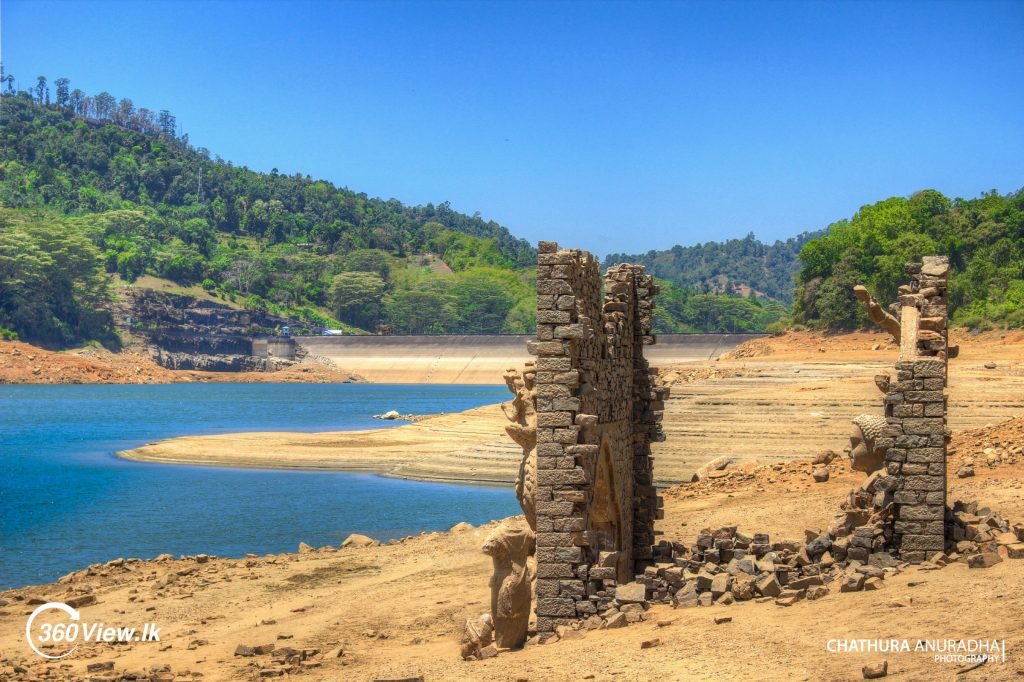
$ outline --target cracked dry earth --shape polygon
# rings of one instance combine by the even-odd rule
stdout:
[[[863,665],[888,660],[889,678],[900,680],[955,680],[957,665],[934,662],[927,654],[831,654],[825,649],[828,639],[949,638],[1006,639],[1008,663],[986,665],[967,674],[966,680],[1024,680],[1024,560],[1007,560],[985,570],[954,563],[938,570],[908,569],[886,580],[881,591],[833,594],[784,608],[769,602],[681,609],[652,606],[644,621],[621,629],[588,632],[581,638],[533,646],[480,662],[459,661],[459,638],[464,620],[487,609],[490,560],[479,552],[488,526],[420,536],[396,544],[238,559],[182,559],[95,566],[60,583],[0,593],[0,678],[14,680],[108,680],[137,671],[139,679],[257,680],[279,675],[302,680],[379,680],[422,676],[426,680],[723,680],[856,680]],[[746,532],[770,532],[774,538],[802,538],[805,529],[823,528],[845,493],[864,479],[837,459],[828,483],[812,483],[807,463],[747,467],[731,476],[666,491],[665,537],[693,542],[700,528],[736,524]],[[64,662],[43,662],[28,651],[22,636],[30,599],[60,600],[82,593],[94,594],[98,602],[82,608],[83,620],[122,625],[152,621],[162,627],[160,643],[84,645]],[[978,468],[976,477],[951,480],[950,499],[976,499],[1016,522],[1024,518],[1024,459],[1018,455]],[[238,645],[288,647],[309,653],[305,663],[274,664],[275,654],[235,655]],[[958,456],[986,461],[980,450],[994,440],[976,432],[958,439]],[[89,674],[88,664],[113,663],[112,671]],[[660,645],[642,650],[641,643],[656,638]],[[715,625],[720,616],[731,616],[731,622]]]

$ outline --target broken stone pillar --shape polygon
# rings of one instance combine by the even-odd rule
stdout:
[[[913,283],[900,289],[901,344],[895,380],[880,383],[885,389],[885,414],[888,424],[881,432],[876,445],[885,450],[884,464],[886,473],[896,478],[897,483],[893,497],[891,548],[904,560],[917,563],[944,549],[944,519],[946,503],[947,409],[948,305],[948,257],[924,257],[923,262],[907,265]]]
[[[643,345],[652,344],[651,317],[657,287],[641,265],[616,265],[604,277],[604,297],[597,261],[586,251],[560,248],[553,242],[539,242],[537,336],[527,347],[537,358],[531,370],[533,387],[529,397],[517,390],[517,397],[534,400],[536,430],[534,451],[528,454],[536,467],[533,505],[536,527],[536,628],[543,638],[560,625],[568,625],[596,613],[617,585],[631,581],[637,561],[648,560],[661,510],[652,475],[651,442],[663,439],[660,426],[667,389],[653,385],[657,375],[644,358]],[[530,411],[509,408],[510,420]]]

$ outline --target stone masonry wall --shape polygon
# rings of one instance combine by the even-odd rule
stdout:
[[[922,262],[907,265],[913,283],[900,289],[901,354],[896,364],[897,377],[888,384],[884,400],[888,425],[880,435],[879,447],[886,448],[885,465],[887,474],[896,477],[891,546],[901,559],[918,564],[944,549],[944,520],[946,505],[947,386],[948,340],[948,257],[925,257]]]
[[[655,343],[651,331],[652,298],[658,290],[640,265],[616,265],[605,275],[603,296],[597,261],[587,251],[560,249],[555,242],[539,242],[537,340],[529,343],[529,351],[536,356],[537,470],[536,604],[537,631],[543,638],[560,625],[568,625],[600,612],[613,599],[616,585],[632,581],[636,561],[649,559],[655,534],[654,521],[660,517],[660,501],[653,484],[650,442],[662,439],[660,426],[666,390],[653,385],[656,374],[643,357],[643,345]]]

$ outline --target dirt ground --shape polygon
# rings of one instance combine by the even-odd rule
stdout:
[[[58,352],[51,351],[20,342],[0,341],[0,384],[143,384],[188,382],[232,383],[236,382],[327,383],[359,381],[359,376],[339,368],[312,361],[299,363],[289,368],[273,372],[209,372],[185,370],[169,370],[157,364],[147,356],[133,351],[114,353],[101,348],[87,348]]]
[[[622,629],[591,631],[579,638],[531,646],[476,663],[459,660],[459,640],[465,620],[487,610],[490,561],[479,549],[494,524],[418,536],[384,546],[326,548],[293,554],[236,558],[182,557],[95,565],[52,584],[0,592],[0,680],[108,680],[137,672],[136,679],[213,680],[295,679],[300,680],[615,680],[860,680],[862,666],[887,660],[889,680],[1024,680],[1024,560],[1007,560],[984,570],[955,563],[937,570],[911,567],[886,580],[881,590],[834,594],[788,607],[752,602],[675,610],[667,606],[651,607],[644,621]],[[718,477],[665,490],[665,519],[657,523],[665,539],[693,542],[701,529],[734,524],[747,533],[768,532],[774,539],[803,538],[805,531],[825,528],[847,492],[864,480],[841,457],[832,462],[829,481],[815,484],[807,457],[817,450],[804,450],[802,457],[741,460]],[[995,336],[967,346],[957,362],[968,379],[951,373],[951,404],[960,401],[962,413],[950,450],[949,500],[979,500],[1015,523],[1024,521],[1024,418],[997,418],[998,410],[1021,415],[1019,385],[1024,342]],[[819,361],[815,343],[845,343],[840,340],[799,336],[765,340],[772,352],[719,362],[712,369],[682,368],[674,386],[682,407],[714,402],[715,389],[742,379],[755,396],[736,405],[732,423],[716,423],[713,410],[701,421],[673,417],[666,422],[691,423],[690,442],[699,442],[701,427],[709,434],[735,429],[742,409],[763,404],[763,417],[749,421],[732,442],[755,441],[782,419],[793,435],[820,430],[824,420],[803,404],[772,417],[802,386],[801,382],[768,385],[764,375],[817,374],[816,384],[848,385],[827,410],[839,413],[855,404],[864,370],[870,371],[862,400],[877,413],[881,398],[871,382],[873,353],[884,370],[893,354],[859,347],[838,347],[823,354],[848,353],[849,358]],[[81,645],[70,658],[45,662],[26,648],[24,634],[27,615],[41,602],[93,594],[97,603],[81,607],[83,621],[126,627],[152,622],[161,628],[161,641]],[[937,662],[925,653],[829,653],[829,640],[894,639],[1005,639],[1006,663],[989,663],[958,676],[961,664]],[[289,668],[273,662],[274,655],[235,656],[238,645],[306,648],[307,661]],[[972,411],[988,404],[993,423],[972,427]],[[960,479],[953,473],[970,459],[977,476]],[[89,672],[88,664],[113,664],[110,671]],[[700,387],[702,398],[684,393],[688,387]],[[660,645],[642,649],[642,643],[657,638]],[[865,335],[863,341],[877,343],[880,335]],[[654,464],[671,461],[666,450]],[[804,392],[825,396],[828,387]]]
[[[967,674],[966,680],[1010,680],[1024,676],[1024,560],[1008,560],[984,570],[956,563],[938,570],[908,568],[874,592],[842,593],[784,608],[770,602],[683,609],[653,606],[645,621],[623,629],[587,632],[582,638],[531,646],[481,662],[459,661],[458,642],[463,621],[487,609],[490,560],[478,551],[491,525],[427,534],[389,545],[198,562],[194,557],[94,566],[54,584],[0,593],[0,675],[10,680],[89,679],[87,664],[112,662],[114,674],[168,667],[175,679],[254,680],[282,666],[271,663],[272,655],[235,656],[238,645],[319,649],[290,678],[314,680],[374,680],[422,677],[426,680],[826,680],[861,680],[861,666],[887,660],[890,678],[902,680],[953,680],[960,665],[935,662],[923,653],[829,653],[826,646],[832,639],[1006,639],[1007,663],[990,663]],[[693,542],[699,529],[737,523],[746,532],[770,532],[773,539],[802,538],[805,529],[823,529],[845,493],[864,478],[836,459],[829,482],[813,483],[807,462],[739,467],[727,476],[665,491],[664,537]],[[956,437],[952,467],[968,456],[978,462],[976,477],[950,480],[950,499],[980,500],[1015,522],[1024,519],[1024,452],[1020,449],[1024,419]],[[161,627],[161,642],[83,645],[66,661],[42,662],[24,646],[25,617],[34,609],[29,600],[64,600],[77,594],[94,594],[98,603],[82,608],[83,620],[128,626],[152,621]],[[641,650],[641,642],[658,637],[660,646]],[[726,615],[733,621],[716,626],[714,618]],[[989,466],[985,449],[1000,456]]]

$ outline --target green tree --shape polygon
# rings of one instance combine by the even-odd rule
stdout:
[[[346,271],[365,272],[375,272],[384,280],[389,279],[391,268],[391,258],[386,251],[378,249],[356,249],[349,253],[345,261],[345,267]]]
[[[453,333],[456,329],[456,316],[452,299],[442,291],[418,290],[401,290],[393,293],[386,299],[385,304],[388,319],[398,333],[415,334],[436,334]]]
[[[333,309],[340,320],[360,327],[371,328],[381,320],[382,298],[386,285],[383,279],[377,273],[365,272],[345,272],[334,276],[331,281],[328,294]]]

